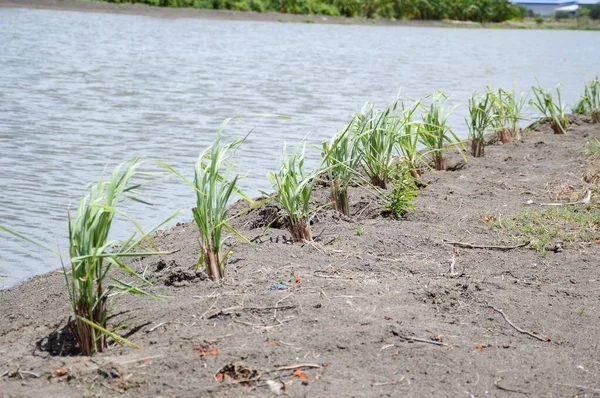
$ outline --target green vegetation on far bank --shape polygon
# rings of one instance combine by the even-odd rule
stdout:
[[[276,12],[292,14],[376,18],[381,18],[403,20],[449,20],[487,22],[501,22],[524,16],[524,9],[512,3],[508,0],[101,0],[106,2],[119,3],[139,3],[163,7],[189,7],[203,9],[210,9],[263,12]]]

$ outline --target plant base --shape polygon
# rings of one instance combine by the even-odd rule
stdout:
[[[447,166],[447,162],[446,158],[442,157],[436,157],[434,160],[434,165],[435,169],[439,171],[443,171],[446,170]]]
[[[484,143],[483,139],[479,138],[473,138],[471,145],[471,153],[473,157],[483,157],[484,155]]]
[[[218,280],[225,277],[225,270],[219,266],[219,258],[218,253],[210,249],[204,251],[204,262],[207,269],[207,273],[211,280]]]
[[[331,200],[333,208],[343,215],[350,217],[350,209],[349,202],[348,193],[346,189],[335,189],[334,185],[332,185]]]
[[[521,135],[521,131],[520,127],[517,126],[516,128],[515,126],[512,132],[512,136],[514,140],[521,140],[522,136]]]
[[[371,182],[373,186],[378,187],[382,189],[386,189],[387,187],[386,180],[381,178],[378,176],[374,176],[371,178]]]
[[[591,114],[591,118],[593,123],[600,123],[600,111],[592,111]]]
[[[566,122],[564,126],[562,126],[560,122],[555,122],[557,121],[552,120],[550,124],[552,129],[553,130],[555,134],[566,134],[567,125]]]
[[[512,141],[512,137],[510,133],[510,130],[506,128],[502,128],[498,133],[499,140],[504,144],[510,143]]]
[[[296,242],[309,242],[313,240],[312,235],[309,224],[306,220],[297,220],[294,224],[288,219],[288,229],[290,232],[295,243]]]
[[[106,301],[104,298],[94,309],[93,317],[91,320],[87,310],[87,304],[78,304],[74,311],[76,316],[75,320],[69,320],[68,326],[72,334],[74,335],[77,342],[84,355],[91,356],[97,352],[103,352],[108,346],[106,334],[101,333],[92,326],[79,318],[87,319],[105,328],[106,308]]]

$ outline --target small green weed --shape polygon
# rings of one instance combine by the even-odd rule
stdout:
[[[415,179],[411,174],[409,169],[397,167],[393,172],[392,177],[393,184],[391,192],[388,198],[386,209],[390,211],[395,218],[399,218],[405,214],[411,209],[417,208],[413,204],[409,203],[418,195],[418,190]]]
[[[551,245],[558,241],[563,242],[590,242],[600,239],[600,207],[593,205],[570,205],[564,206],[549,207],[541,210],[522,210],[512,217],[508,218],[499,218],[490,222],[493,228],[498,229],[501,234],[511,235],[522,242],[531,241],[530,245],[544,255],[546,254]]]
[[[364,227],[363,227],[359,224],[357,224],[356,227],[356,232],[357,236],[361,236],[365,234],[365,232]]]

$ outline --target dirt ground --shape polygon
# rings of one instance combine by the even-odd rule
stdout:
[[[417,208],[398,221],[386,216],[383,204],[358,186],[351,191],[353,216],[346,219],[327,209],[314,216],[313,229],[318,241],[311,244],[291,244],[288,233],[277,221],[263,234],[264,227],[278,210],[270,204],[242,216],[233,223],[254,244],[233,244],[227,279],[222,284],[207,280],[201,271],[195,271],[198,248],[197,229],[191,224],[181,224],[155,237],[160,249],[177,251],[161,258],[149,258],[133,263],[137,271],[156,282],[149,290],[165,297],[161,301],[139,296],[123,296],[118,302],[109,326],[121,325],[120,334],[143,346],[142,350],[115,345],[92,359],[79,355],[65,326],[70,312],[62,276],[48,273],[0,293],[0,395],[7,397],[161,396],[166,397],[269,397],[279,393],[295,397],[343,397],[415,396],[481,397],[485,396],[586,397],[600,396],[600,245],[595,242],[570,242],[544,256],[527,246],[508,250],[459,247],[447,241],[487,246],[514,246],[520,240],[493,229],[484,221],[491,217],[509,217],[524,208],[541,208],[538,204],[562,200],[561,191],[576,192],[582,188],[580,177],[589,161],[581,150],[589,137],[600,138],[600,126],[583,117],[572,117],[573,127],[566,136],[554,135],[548,125],[540,125],[517,142],[486,147],[486,158],[469,158],[465,165],[457,154],[449,162],[454,171],[425,173],[424,180],[429,183],[414,202]],[[318,203],[327,199],[327,191],[322,187],[315,196]],[[236,382],[235,377],[259,378],[251,383]]]

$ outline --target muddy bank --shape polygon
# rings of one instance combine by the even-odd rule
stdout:
[[[79,355],[65,326],[69,311],[62,275],[46,274],[0,293],[0,376],[2,396],[80,397],[85,396],[273,396],[284,388],[289,396],[329,397],[334,396],[482,396],[591,397],[600,394],[600,348],[597,337],[600,332],[600,245],[591,240],[561,242],[560,250],[550,250],[545,256],[528,246],[499,250],[489,246],[515,247],[521,237],[490,227],[490,218],[507,218],[543,203],[578,201],[589,185],[583,178],[592,164],[582,150],[588,138],[600,138],[600,125],[592,125],[586,117],[572,117],[572,128],[567,136],[555,135],[547,124],[525,134],[520,142],[486,147],[486,158],[468,158],[466,165],[457,154],[450,159],[451,172],[427,172],[423,179],[429,183],[414,202],[417,207],[400,221],[388,217],[382,202],[357,186],[351,192],[352,218],[345,218],[325,209],[314,218],[313,230],[318,239],[312,244],[290,244],[289,233],[278,223],[263,231],[278,209],[271,204],[238,218],[234,224],[254,245],[230,241],[233,252],[224,283],[209,282],[195,267],[198,252],[197,229],[189,222],[158,234],[155,240],[160,249],[177,251],[171,255],[133,263],[136,270],[156,282],[149,290],[165,297],[160,301],[131,295],[120,300],[109,326],[122,325],[121,334],[142,345],[144,350],[115,346],[91,359]],[[220,382],[245,376],[260,378],[251,384]],[[321,188],[315,196],[315,205],[327,199],[327,191]],[[460,247],[447,241],[468,243],[485,248]],[[590,227],[591,236],[600,233],[600,225]],[[597,191],[591,201],[598,205]]]

